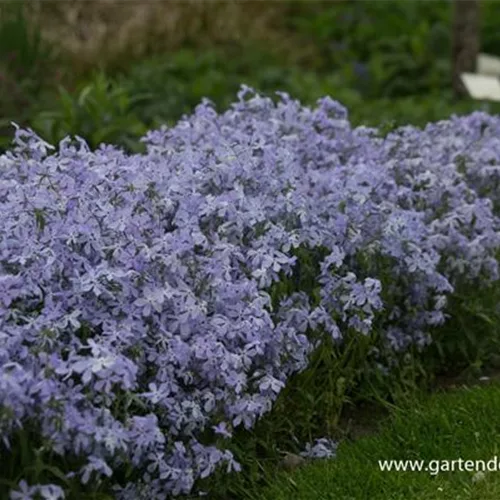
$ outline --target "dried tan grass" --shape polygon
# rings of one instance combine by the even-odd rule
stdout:
[[[120,66],[134,58],[139,58],[149,53],[170,50],[174,50],[187,43],[197,45],[251,41],[259,41],[285,53],[290,51],[290,36],[283,27],[283,14],[288,2],[189,0],[138,1],[110,0],[75,0],[71,1],[31,0],[31,15],[40,23],[43,37],[54,45],[63,59],[71,62],[71,66],[78,72],[87,70],[98,65],[105,67]]]

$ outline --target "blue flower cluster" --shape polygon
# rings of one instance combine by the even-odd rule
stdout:
[[[278,104],[243,86],[232,108],[219,115],[207,100],[172,127],[149,132],[144,139],[148,152],[131,156],[110,145],[91,151],[82,139],[62,141],[56,151],[29,130],[17,130],[14,147],[0,158],[0,447],[11,447],[13,434],[30,422],[54,455],[80,457],[82,466],[68,472],[85,483],[111,477],[126,464],[136,472],[127,484],[116,480],[115,493],[119,499],[157,498],[191,492],[196,479],[207,477],[219,466],[239,470],[233,455],[221,445],[239,425],[249,428],[268,411],[290,375],[305,368],[316,344],[308,333],[321,328],[340,343],[347,329],[362,336],[370,333],[376,320],[393,350],[429,343],[431,327],[445,321],[446,298],[458,283],[498,279],[497,250],[500,244],[500,220],[495,214],[500,153],[500,120],[480,113],[430,125],[424,130],[405,127],[382,139],[374,129],[351,127],[345,108],[327,97],[311,110],[283,93]],[[320,294],[315,301],[304,291],[294,292],[273,306],[269,292],[271,285],[297,272],[297,249],[324,251],[316,280]],[[20,492],[31,489],[63,499],[61,485],[28,485],[23,481]]]

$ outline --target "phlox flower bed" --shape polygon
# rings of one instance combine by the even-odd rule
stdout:
[[[374,129],[350,127],[345,108],[325,97],[311,110],[283,94],[278,104],[243,87],[231,109],[219,115],[207,101],[175,126],[146,134],[147,153],[130,156],[109,145],[92,152],[82,140],[63,139],[56,150],[29,131],[17,130],[14,148],[0,158],[0,425],[2,458],[10,455],[26,432],[63,473],[51,484],[22,483],[11,486],[47,498],[64,497],[66,479],[77,479],[88,489],[106,480],[118,499],[157,498],[191,492],[197,479],[209,476],[218,466],[234,471],[240,468],[224,444],[238,425],[249,428],[267,412],[292,373],[307,369],[309,354],[318,346],[320,330],[340,343],[347,332],[368,336],[375,324],[384,334],[384,342],[393,353],[430,343],[432,327],[445,321],[446,298],[457,285],[498,279],[499,220],[493,209],[497,201],[488,188],[498,169],[500,120],[480,113],[429,126],[423,131],[408,127],[381,138]],[[310,286],[302,286],[305,255],[316,259],[317,273]]]

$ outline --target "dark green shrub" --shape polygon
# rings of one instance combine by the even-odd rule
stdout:
[[[75,93],[70,93],[60,86],[58,97],[51,110],[41,112],[35,116],[32,122],[33,128],[45,139],[51,143],[56,143],[68,135],[77,135],[85,139],[93,149],[101,143],[110,143],[124,147],[130,151],[141,151],[141,146],[137,139],[143,135],[147,130],[146,126],[133,111],[134,105],[149,98],[145,95],[130,95],[126,89],[109,79],[102,73],[97,73],[89,83],[79,86]]]

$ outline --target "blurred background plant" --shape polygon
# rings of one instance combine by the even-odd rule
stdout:
[[[58,142],[68,135],[78,135],[86,139],[90,147],[96,148],[102,143],[118,145],[136,153],[143,149],[136,139],[146,133],[147,127],[133,111],[134,106],[138,106],[142,102],[148,100],[148,95],[136,93],[132,94],[101,72],[97,72],[89,82],[81,84],[71,93],[61,86],[59,87],[58,98],[52,110],[42,111],[35,115],[32,121],[32,126],[47,140],[53,144]]]
[[[11,121],[30,125],[53,141],[67,133],[78,133],[94,144],[95,139],[117,140],[125,147],[135,150],[140,146],[131,143],[143,132],[138,120],[148,127],[163,123],[172,123],[207,96],[222,110],[232,101],[240,84],[245,83],[271,95],[276,90],[286,91],[307,104],[328,93],[348,107],[354,122],[390,127],[402,123],[424,124],[428,121],[476,109],[481,104],[466,100],[454,102],[450,90],[451,2],[444,0],[432,2],[407,1],[375,2],[338,1],[298,2],[207,1],[121,2],[114,0],[104,2],[20,0],[0,4],[0,147],[6,147],[12,135]],[[481,32],[483,50],[500,54],[500,40],[496,20],[498,16],[495,2],[483,1]],[[103,78],[113,79],[113,91],[97,96]],[[117,123],[127,126],[126,139],[117,137]],[[107,119],[97,118],[95,105],[99,102]],[[75,104],[89,85],[95,90],[85,92],[85,105]],[[96,132],[104,123],[108,132]],[[68,103],[71,94],[75,100],[71,108]],[[61,86],[68,92],[64,99]],[[487,109],[497,110],[496,103]]]
[[[11,2],[0,3],[0,147],[7,145],[10,126],[10,121],[15,119],[19,123],[26,123],[38,96],[48,81],[48,77],[54,69],[51,63],[52,54],[50,46],[42,37],[39,24],[27,20],[34,17],[27,2]]]

